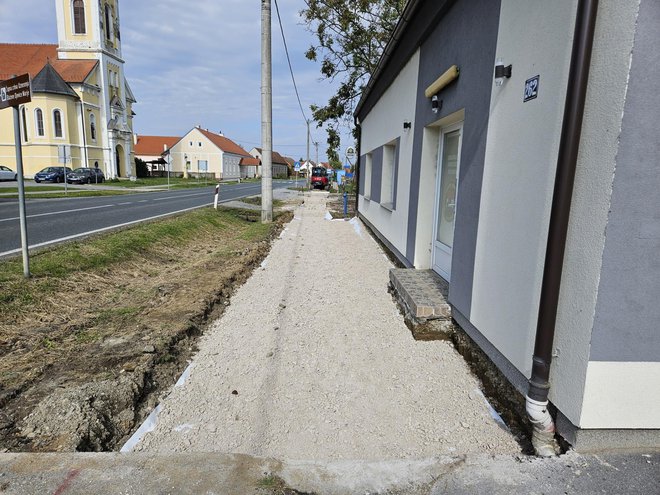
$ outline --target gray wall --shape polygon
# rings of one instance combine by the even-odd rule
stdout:
[[[660,218],[660,135],[658,124],[660,117],[660,27],[660,3],[656,0],[643,0],[640,6],[630,77],[614,180],[610,213],[606,234],[606,239],[591,350],[591,361],[635,361],[660,362]]]
[[[452,278],[449,299],[456,309],[469,318],[471,302],[475,250],[488,122],[500,9],[500,0],[465,0],[455,3],[436,25],[434,30],[422,45],[415,127],[416,131],[412,164],[412,177],[410,193],[409,226],[406,259],[414,260],[416,232],[415,227],[419,209],[419,184],[423,138],[422,129],[441,118],[464,108],[465,112],[458,193],[458,200],[452,264]],[[442,102],[442,110],[437,114],[432,113],[430,102],[424,95],[424,90],[445,70],[455,64],[460,67],[459,79],[440,92],[439,98]],[[434,205],[420,205],[425,209]]]
[[[380,147],[372,151],[372,163],[371,186],[371,202],[380,203],[381,197],[382,176],[383,154],[383,147]]]

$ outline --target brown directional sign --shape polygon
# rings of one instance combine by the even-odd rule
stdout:
[[[31,101],[31,83],[29,74],[25,74],[0,82],[0,110],[13,106],[17,106]]]

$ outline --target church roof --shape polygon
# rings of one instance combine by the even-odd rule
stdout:
[[[35,93],[46,93],[63,95],[67,96],[71,96],[78,99],[78,96],[68,83],[62,78],[51,64],[47,62],[40,72],[32,79],[32,91]]]
[[[82,83],[97,65],[99,61],[93,60],[70,60],[58,59],[57,44],[24,44],[0,43],[0,80],[8,79],[15,75],[27,73],[34,79],[49,61],[65,82],[70,83]]]

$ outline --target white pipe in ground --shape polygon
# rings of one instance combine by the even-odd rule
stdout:
[[[541,457],[551,457],[557,455],[559,450],[555,437],[555,424],[548,410],[548,401],[540,402],[532,399],[526,395],[526,409],[529,419],[533,426],[532,443],[537,455]]]

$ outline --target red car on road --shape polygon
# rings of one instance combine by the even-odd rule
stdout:
[[[319,188],[324,189],[329,185],[327,170],[323,167],[313,167],[311,177],[311,186],[314,188],[321,187]]]

